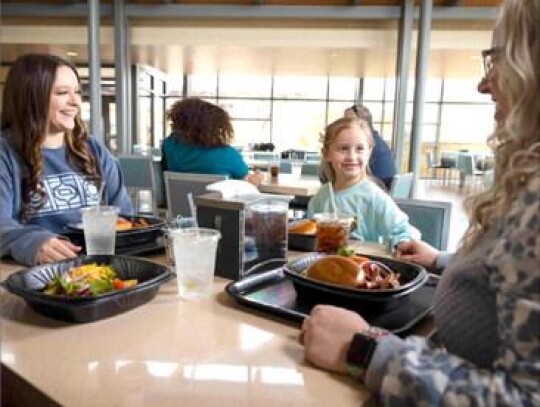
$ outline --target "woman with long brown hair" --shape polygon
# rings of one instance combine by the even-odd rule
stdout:
[[[423,338],[413,336],[403,339],[368,324],[360,315],[337,307],[317,306],[305,321],[302,328],[306,359],[320,367],[340,372],[348,371],[379,396],[385,406],[540,406],[540,0],[506,0],[502,5],[494,30],[492,47],[482,52],[486,74],[479,86],[480,91],[490,93],[495,104],[496,130],[489,140],[495,155],[495,180],[493,186],[469,201],[472,213],[469,227],[455,256],[451,259],[442,274],[436,291],[434,315],[436,328],[443,347],[438,347]],[[401,257],[430,265],[441,262],[439,253],[426,244],[416,242],[401,248]]]
[[[45,263],[75,257],[81,249],[60,236],[67,224],[81,222],[80,208],[101,203],[119,206],[121,213],[130,214],[133,209],[128,195],[122,183],[122,176],[116,161],[107,149],[94,138],[88,135],[80,115],[82,100],[80,79],[74,65],[56,56],[45,54],[28,54],[20,57],[13,63],[7,76],[3,96],[0,141],[0,256],[10,255],[16,260],[25,264]],[[103,186],[104,192],[103,196],[98,195]]]

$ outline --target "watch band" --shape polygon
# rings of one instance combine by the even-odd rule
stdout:
[[[361,381],[364,381],[366,372],[374,352],[376,351],[378,337],[379,338],[386,335],[388,331],[375,327],[368,327],[368,328],[354,335],[348,350],[346,359],[347,367],[347,372],[352,376]]]

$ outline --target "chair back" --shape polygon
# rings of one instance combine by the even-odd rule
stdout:
[[[320,166],[319,163],[303,163],[301,167],[301,175],[314,176],[318,176],[319,174],[319,170]]]
[[[206,193],[206,186],[214,182],[221,181],[227,179],[227,175],[211,174],[181,173],[177,172],[165,171],[164,176],[168,218],[172,219],[178,215],[187,216],[191,213],[187,194],[192,192],[193,198],[202,194]]]
[[[446,250],[448,245],[448,240],[452,203],[436,201],[411,199],[398,199],[394,199],[399,208],[408,215],[410,224],[417,228],[422,234],[422,240],[428,243],[439,250]]]
[[[390,195],[394,198],[400,198],[405,199],[410,198],[411,193],[413,184],[413,172],[409,173],[395,174],[392,181],[390,189]]]
[[[473,155],[471,154],[459,154],[457,162],[457,168],[461,171],[467,176],[474,176],[476,171],[475,164],[475,159]]]
[[[154,160],[152,156],[136,155],[120,155],[117,157],[123,177],[124,184],[133,199],[136,212],[149,212],[156,214],[158,205],[164,202],[164,197],[161,170],[159,162]],[[150,191],[151,196],[150,201],[151,211],[142,211],[139,204],[139,200],[141,196],[142,191]]]
[[[268,161],[266,162],[274,161],[278,161],[282,158],[281,157],[279,153],[269,152],[254,152],[253,155],[253,159],[257,161]]]
[[[280,173],[288,174],[292,174],[292,162],[288,160],[284,160],[282,159],[279,164],[280,169]]]

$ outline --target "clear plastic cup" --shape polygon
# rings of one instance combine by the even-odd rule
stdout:
[[[192,217],[183,217],[179,215],[175,219],[168,223],[164,230],[164,234],[163,236],[167,259],[170,266],[174,266],[175,264],[174,252],[173,243],[172,232],[177,229],[197,227],[197,221]]]
[[[351,225],[353,221],[353,217],[337,217],[332,214],[320,214],[316,219],[317,224],[316,241],[316,249],[318,252],[331,253],[336,253],[340,247],[346,247],[349,239]]]
[[[115,252],[116,228],[119,208],[112,206],[93,206],[82,208],[81,210],[84,233],[86,253],[88,255],[99,255],[104,254],[113,255]]]
[[[221,233],[217,230],[193,227],[195,228],[180,228],[171,230],[171,234],[173,241],[173,245],[178,292],[179,296],[185,299],[197,299],[209,297],[212,293],[212,288],[214,275],[216,256],[218,242],[221,237]]]

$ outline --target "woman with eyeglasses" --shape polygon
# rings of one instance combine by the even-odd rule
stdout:
[[[479,91],[490,94],[495,104],[496,129],[488,140],[495,153],[495,179],[493,187],[467,200],[471,213],[470,224],[456,255],[452,257],[442,275],[436,291],[434,320],[442,346],[437,346],[424,338],[412,336],[402,339],[377,327],[369,326],[359,314],[331,306],[317,306],[303,324],[300,339],[304,343],[306,359],[318,367],[342,373],[349,372],[380,397],[384,406],[540,406],[540,0],[507,0],[502,4],[493,33],[493,48],[482,55],[486,58],[486,75],[479,85]],[[400,257],[429,265],[433,265],[442,254],[424,243],[413,243]]]

